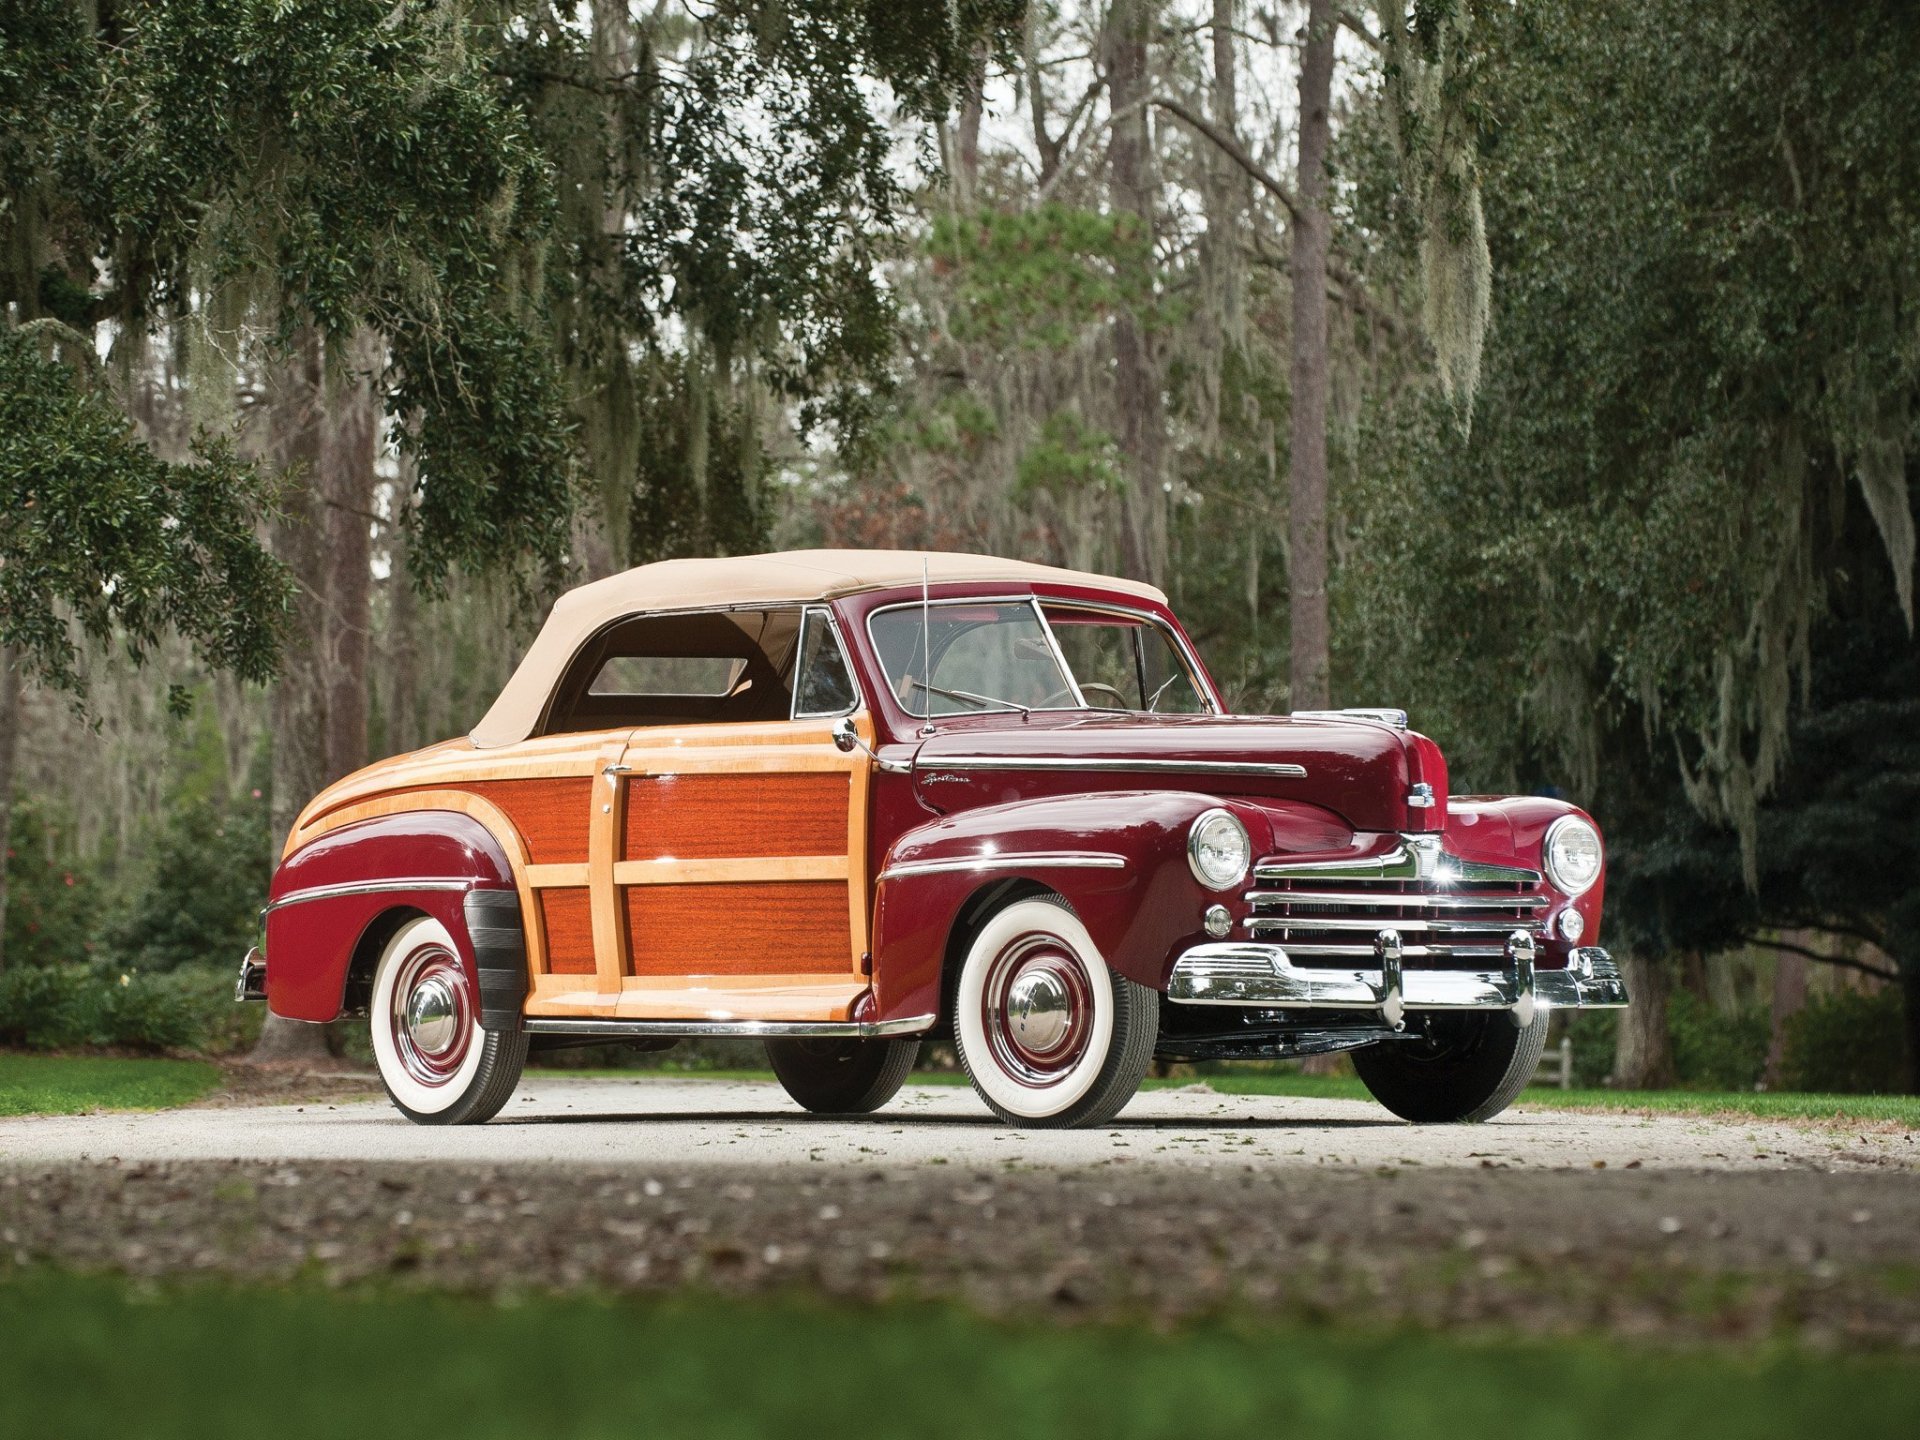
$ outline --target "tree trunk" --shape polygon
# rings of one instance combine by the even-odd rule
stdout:
[[[1920,1096],[1920,961],[1909,955],[1900,959],[1900,982],[1902,990],[1904,1031],[1906,1046],[1906,1093]]]
[[[379,412],[368,370],[377,355],[362,336],[348,346],[343,372],[329,380],[323,336],[310,328],[299,335],[268,381],[270,458],[290,478],[272,540],[275,553],[290,567],[297,585],[294,620],[288,631],[273,695],[271,830],[276,852],[304,804],[328,784],[366,763],[367,642],[370,625],[370,527]],[[327,1054],[324,1028],[269,1016],[252,1058],[269,1061],[318,1060]]]
[[[1127,568],[1136,577],[1160,584],[1164,576],[1167,543],[1164,480],[1165,417],[1158,367],[1140,317],[1123,310],[1114,323],[1115,399],[1120,424],[1120,449],[1126,458],[1131,479],[1125,552]],[[1138,217],[1143,234],[1140,255],[1142,289],[1150,291],[1153,277],[1154,198],[1148,123],[1150,84],[1148,41],[1156,6],[1153,0],[1112,0],[1103,41],[1107,64],[1111,124],[1108,149],[1111,194],[1114,211]]]
[[[1207,256],[1214,275],[1218,327],[1225,340],[1236,347],[1243,343],[1243,266],[1237,232],[1246,189],[1246,177],[1232,161],[1215,148],[1209,151],[1209,215]],[[1212,122],[1221,134],[1238,144],[1237,81],[1234,32],[1238,0],[1213,0],[1211,30],[1213,71]]]
[[[1809,962],[1801,955],[1783,951],[1776,953],[1771,1008],[1771,1036],[1763,1073],[1763,1081],[1768,1090],[1780,1088],[1788,1023],[1806,1004],[1810,971]],[[1808,944],[1811,937],[1805,931],[1794,931],[1782,937],[1792,943]]]
[[[1334,61],[1335,10],[1331,0],[1310,0],[1299,75],[1298,214],[1292,227],[1291,260],[1292,331],[1290,485],[1290,704],[1297,709],[1323,708],[1330,703],[1328,598],[1328,481],[1326,435],[1329,373],[1326,288],[1331,225],[1326,204],[1332,70]]]
[[[10,647],[0,648],[0,974],[6,969],[5,930],[7,907],[7,864],[11,843],[11,819],[20,719],[21,684],[18,653]]]
[[[984,87],[987,56],[983,49],[976,56],[977,69],[968,79],[961,106],[957,128],[954,191],[957,208],[965,214],[976,207],[980,149],[980,136],[984,112]]]
[[[1622,1089],[1657,1089],[1672,1085],[1674,1078],[1671,1038],[1667,1021],[1670,977],[1665,964],[1628,953],[1620,961],[1631,1004],[1620,1014],[1613,1084]]]

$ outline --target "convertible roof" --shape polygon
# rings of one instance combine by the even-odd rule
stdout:
[[[1144,583],[1020,561],[950,552],[821,549],[739,557],[675,559],[638,567],[577,588],[562,595],[509,681],[470,737],[475,746],[489,748],[515,743],[530,736],[560,676],[582,643],[610,623],[639,613],[730,605],[761,606],[824,600],[863,591],[918,584],[924,572],[932,583],[995,582],[1072,584],[1117,591],[1165,603],[1163,592]]]

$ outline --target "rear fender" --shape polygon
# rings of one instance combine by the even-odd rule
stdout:
[[[516,882],[505,846],[477,819],[451,811],[421,810],[353,822],[325,834],[286,857],[274,873],[266,916],[266,986],[269,1009],[276,1015],[304,1021],[327,1022],[365,1001],[364,989],[382,947],[405,916],[422,913],[441,922],[454,942],[484,1029],[517,1029],[529,983],[525,939]]]

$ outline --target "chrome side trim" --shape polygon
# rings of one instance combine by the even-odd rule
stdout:
[[[1204,760],[1174,760],[1150,758],[1081,758],[1046,756],[980,756],[941,759],[931,763],[943,770],[1121,772],[1221,774],[1286,778],[1306,778],[1308,771],[1298,764]]]
[[[1251,1006],[1290,1009],[1386,1010],[1392,981],[1383,962],[1367,969],[1297,967],[1284,948],[1273,944],[1240,943],[1202,944],[1186,951],[1172,968],[1166,998],[1182,1004]],[[1533,969],[1532,956],[1516,945],[1506,968],[1484,971],[1416,969],[1400,968],[1400,998],[1404,1010],[1458,1009],[1506,1011],[1625,1007],[1629,1001],[1619,969],[1604,949],[1589,946],[1575,951],[1566,969]]]
[[[889,867],[880,874],[878,882],[914,875],[961,871],[1034,868],[1125,868],[1126,861],[1121,855],[1099,852],[1028,852],[905,862]]]
[[[635,1038],[693,1038],[725,1036],[775,1038],[877,1038],[923,1033],[932,1028],[937,1017],[930,1014],[883,1022],[663,1020],[529,1017],[523,1025],[527,1033],[610,1039]]]
[[[313,901],[347,896],[428,890],[447,891],[464,891],[475,887],[477,882],[471,879],[451,879],[436,877],[417,877],[377,881],[344,883],[312,887],[295,891],[271,902],[260,912],[263,916],[282,907]]]

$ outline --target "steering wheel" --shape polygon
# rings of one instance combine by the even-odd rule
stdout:
[[[1080,687],[1082,698],[1095,691],[1106,692],[1116,703],[1112,706],[1096,706],[1091,708],[1112,708],[1125,710],[1129,708],[1125,698],[1115,687],[1099,682],[1083,682]],[[1056,702],[1074,699],[1073,691],[1067,687],[1053,692],[1040,701],[1035,708],[1051,708]]]
[[[1100,682],[1082,682],[1080,688],[1083,696],[1091,698],[1096,691],[1111,697],[1114,703],[1110,706],[1102,705],[1093,708],[1125,710],[1131,709],[1125,697],[1116,687]]]

